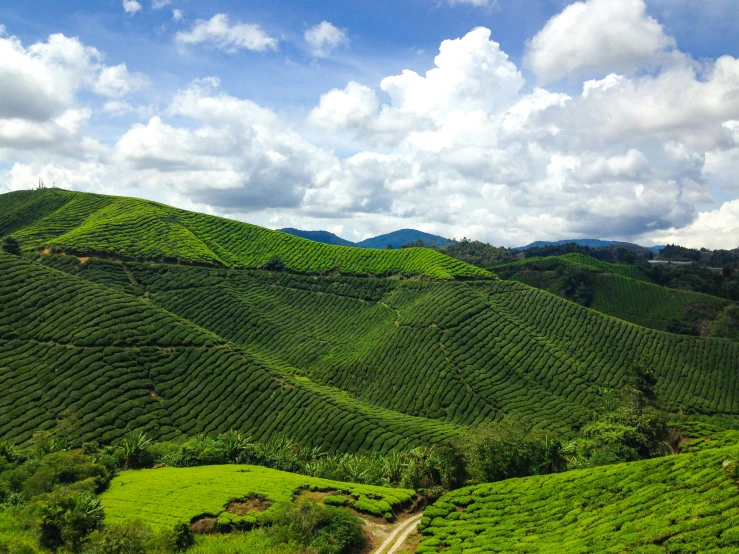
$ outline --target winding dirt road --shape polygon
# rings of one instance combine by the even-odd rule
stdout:
[[[411,533],[413,533],[422,518],[423,514],[419,513],[400,523],[384,541],[372,554],[395,554],[399,549]]]

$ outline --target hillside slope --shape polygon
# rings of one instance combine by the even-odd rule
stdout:
[[[613,552],[674,553],[739,552],[739,499],[735,483],[723,472],[722,463],[728,456],[739,456],[739,448],[733,448],[708,451],[552,475],[510,480],[460,489],[447,494],[425,511],[421,526],[424,537],[416,553],[507,552],[561,554]]]
[[[712,319],[731,302],[717,297],[690,291],[670,289],[650,282],[637,266],[607,263],[579,254],[562,255],[545,258],[532,258],[498,266],[494,269],[503,278],[516,281],[565,297],[558,282],[566,268],[584,269],[592,273],[592,300],[589,307],[600,312],[646,327],[659,330],[671,330],[676,321],[683,323],[682,327],[693,329],[698,334],[701,324]]]
[[[429,249],[406,249],[395,251],[381,251],[326,245],[237,221],[180,210],[156,203],[137,199],[70,192],[58,189],[11,192],[0,196],[0,236],[11,235],[18,240],[25,252],[47,248],[53,251],[65,251],[86,256],[91,254],[113,256],[125,259],[141,259],[246,268],[257,268],[269,263],[273,256],[278,256],[288,270],[309,273],[340,273],[384,276],[397,274],[416,275],[437,279],[484,277],[493,278],[492,274]]]
[[[514,282],[444,283],[317,276],[139,263],[125,264],[92,260],[82,265],[72,257],[42,256],[38,261],[99,283],[109,282],[115,290],[145,296],[147,304],[157,306],[242,349],[249,359],[306,383],[310,382],[345,391],[360,403],[454,425],[468,425],[496,419],[512,413],[526,418],[542,430],[567,436],[586,421],[597,404],[599,387],[618,387],[635,361],[643,361],[655,370],[664,408],[677,413],[739,414],[739,387],[734,370],[739,361],[739,344],[725,339],[701,339],[652,331],[583,308],[555,296]]]
[[[71,416],[77,420],[76,439],[109,442],[136,428],[161,438],[238,429],[256,438],[282,432],[294,439],[341,451],[386,450],[395,446],[435,442],[456,432],[453,426],[384,410],[351,398],[341,391],[292,377],[251,358],[246,352],[220,337],[145,300],[125,293],[123,282],[114,275],[110,288],[0,252],[0,398],[0,438],[23,442],[36,431],[52,428],[58,419]],[[113,269],[123,274],[122,265],[103,261],[90,271],[101,282]]]

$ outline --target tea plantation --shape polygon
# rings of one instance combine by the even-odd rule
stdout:
[[[425,511],[421,526],[423,536],[418,554],[443,552],[447,554],[481,552],[559,553],[563,554],[621,552],[657,553],[730,553],[739,551],[739,498],[735,482],[729,479],[722,468],[722,462],[729,456],[739,456],[739,448],[731,448],[569,472],[555,475],[517,479],[460,489],[446,495]]]
[[[488,271],[464,263],[429,249],[421,248],[387,251],[327,245],[237,221],[180,210],[152,202],[136,199],[70,192],[59,189],[11,192],[0,196],[0,236],[13,236],[26,251],[48,248],[52,251],[65,251],[85,256],[93,254],[118,257],[124,259],[145,259],[169,262],[249,268],[256,268],[268,264],[276,255],[287,270],[314,273],[341,273],[384,276],[398,274],[423,276],[436,279],[475,278],[494,278]]]
[[[338,390],[291,377],[249,357],[245,351],[193,323],[176,316],[147,301],[119,291],[118,285],[107,288],[47,267],[0,253],[0,390],[0,437],[18,442],[27,441],[35,431],[52,428],[57,420],[72,412],[79,423],[76,430],[79,439],[111,442],[133,429],[143,429],[158,437],[167,438],[236,428],[246,430],[256,438],[269,435],[277,429],[299,440],[338,450],[388,449],[396,446],[434,442],[454,434],[455,428],[440,422],[406,416],[355,400]]]
[[[106,509],[106,522],[121,523],[127,520],[140,519],[154,528],[168,527],[206,515],[219,518],[225,522],[236,520],[237,515],[228,513],[226,509],[230,501],[258,497],[270,503],[289,502],[302,490],[327,492],[346,499],[346,504],[362,512],[373,514],[391,513],[409,502],[416,492],[411,490],[346,483],[304,476],[256,466],[238,465],[190,467],[186,468],[165,468],[123,472],[111,482],[110,489],[100,497]],[[260,512],[254,511],[243,515],[254,524]]]
[[[697,334],[702,320],[709,321],[732,302],[711,295],[685,290],[675,290],[651,283],[638,267],[624,264],[613,264],[600,261],[581,254],[526,259],[494,268],[503,278],[517,281],[564,297],[560,280],[563,270],[567,268],[585,270],[589,274],[587,286],[591,289],[589,307],[598,311],[641,326],[659,330],[670,330],[671,322],[694,320]]]

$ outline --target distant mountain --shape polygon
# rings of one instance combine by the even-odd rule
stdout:
[[[281,231],[296,236],[326,244],[345,246],[357,246],[352,242],[344,239],[328,231],[307,231],[290,228],[284,228],[279,230]]]
[[[398,248],[406,244],[422,240],[428,246],[445,246],[449,245],[451,241],[443,237],[411,229],[403,229],[391,233],[363,240],[356,245],[363,248],[385,249],[388,245]]]
[[[390,244],[394,248],[398,248],[406,244],[422,240],[426,246],[446,246],[452,242],[443,237],[411,229],[405,229],[371,238],[366,239],[358,243],[354,243],[341,238],[334,234],[326,231],[306,231],[290,228],[285,228],[280,231],[318,242],[335,245],[352,246],[363,248],[380,249],[385,249]]]
[[[664,245],[648,247],[644,247],[632,243],[617,241],[609,241],[597,239],[567,239],[569,240],[551,241],[537,241],[525,246],[516,248],[516,250],[526,250],[531,248],[549,246],[558,246],[573,243],[577,244],[581,246],[593,248],[604,247],[615,245],[632,246],[630,247],[638,246],[642,248],[646,248],[653,252],[658,253],[666,247]]]

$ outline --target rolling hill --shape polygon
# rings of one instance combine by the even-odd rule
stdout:
[[[549,246],[560,246],[573,243],[578,245],[592,248],[596,248],[612,246],[621,246],[645,248],[655,253],[659,253],[665,246],[660,245],[648,247],[644,247],[632,243],[617,241],[612,241],[597,239],[568,239],[556,241],[536,241],[525,246],[516,248],[516,250],[525,250],[533,248]]]
[[[244,268],[257,268],[267,265],[276,255],[286,269],[298,272],[337,273],[386,276],[395,274],[416,275],[439,279],[494,277],[486,271],[453,259],[430,249],[406,249],[395,251],[379,251],[321,244],[287,234],[232,220],[180,210],[145,200],[71,192],[57,189],[12,192],[0,196],[0,236],[12,235],[27,252],[46,248],[53,252],[65,252],[88,256],[109,256],[129,260],[143,260]]]
[[[385,249],[389,244],[395,248],[399,248],[406,244],[419,241],[423,241],[426,246],[437,246],[441,247],[446,246],[450,243],[449,239],[439,236],[412,229],[403,229],[394,232],[363,240],[356,244],[362,248]]]
[[[739,415],[739,388],[734,369],[739,362],[739,344],[725,339],[687,337],[646,329],[594,311],[515,281],[506,282],[427,249],[407,249],[417,257],[397,258],[393,252],[327,246],[245,224],[136,200],[52,191],[0,195],[0,226],[23,244],[24,256],[0,255],[0,387],[7,392],[0,400],[0,436],[21,442],[70,414],[78,419],[80,439],[110,442],[139,427],[156,437],[171,438],[238,429],[258,439],[279,432],[299,441],[338,451],[390,450],[395,447],[438,442],[468,426],[516,414],[548,433],[568,437],[591,417],[601,387],[619,387],[637,361],[654,369],[661,401],[668,412]],[[328,251],[346,268],[415,263],[386,278],[321,273]],[[252,268],[278,251],[291,271],[267,271]],[[192,230],[189,240],[173,238]],[[218,258],[196,258],[203,251]],[[89,255],[102,252],[109,260]]]
[[[595,310],[646,327],[659,330],[668,330],[677,322],[689,324],[696,334],[700,332],[700,326],[711,320],[732,302],[709,295],[690,291],[671,289],[651,283],[638,266],[606,263],[580,254],[567,255],[521,260],[493,268],[504,278],[517,281],[564,297],[559,281],[566,269],[581,269],[591,273],[592,302],[588,306]]]
[[[424,242],[426,246],[437,246],[441,247],[449,245],[451,241],[443,237],[412,229],[405,229],[396,231],[391,233],[369,238],[357,243],[350,242],[334,234],[327,231],[307,231],[290,228],[285,228],[280,231],[321,243],[348,246],[353,246],[361,248],[382,249],[386,249],[389,245],[397,249],[404,245],[420,241]]]
[[[658,552],[683,553],[736,552],[739,547],[739,497],[736,493],[736,484],[723,472],[722,463],[729,456],[739,456],[739,448],[730,448],[569,472],[547,476],[531,477],[469,487],[449,493],[425,511],[421,526],[423,535],[417,554],[477,552],[545,553]]]
[[[291,228],[284,228],[279,231],[289,234],[317,242],[331,245],[350,246],[356,246],[356,244],[340,237],[333,233],[326,231],[308,231]]]

